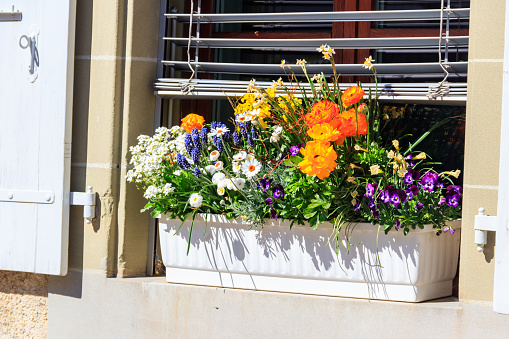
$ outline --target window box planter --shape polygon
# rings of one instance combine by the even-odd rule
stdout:
[[[460,234],[460,221],[452,222],[457,230],[454,235],[446,234],[436,236],[432,226],[413,230],[405,237],[402,232],[391,231],[387,236],[381,230],[378,238],[378,257],[376,244],[378,228],[370,224],[357,224],[350,239],[352,244],[348,256],[343,246],[337,257],[333,243],[328,241],[332,231],[332,224],[322,224],[317,231],[307,226],[295,226],[290,230],[290,223],[268,220],[262,230],[240,222],[227,220],[223,215],[209,215],[205,226],[205,215],[197,215],[193,228],[189,255],[186,256],[191,223],[188,219],[180,229],[181,221],[162,216],[159,221],[162,256],[168,282],[259,290],[412,302],[418,302],[452,295],[452,282],[456,274],[458,261]],[[382,267],[377,263],[379,256]]]

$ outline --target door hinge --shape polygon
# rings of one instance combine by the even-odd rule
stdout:
[[[93,191],[93,186],[87,186],[86,192],[70,192],[70,196],[69,200],[71,205],[77,205],[84,206],[84,216],[86,223],[90,224],[95,217],[96,194]]]
[[[18,11],[15,11],[15,7],[13,4],[12,9],[12,10],[13,11],[9,12],[0,11],[0,22],[19,21],[23,20],[22,19],[22,12]]]
[[[478,211],[478,213],[475,217],[474,232],[475,230],[475,239],[474,241],[477,246],[477,251],[481,253],[484,249],[484,246],[487,242],[487,231],[491,231],[495,232],[497,229],[497,224],[498,220],[497,216],[489,216],[485,215],[485,210],[482,206]]]

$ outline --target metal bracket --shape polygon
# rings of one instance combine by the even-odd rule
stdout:
[[[496,231],[497,225],[497,216],[489,216],[485,215],[485,209],[481,207],[478,211],[478,215],[475,216],[475,222],[474,226],[475,234],[475,239],[474,241],[477,246],[477,252],[483,252],[484,246],[487,242],[487,231]]]
[[[22,12],[18,11],[15,11],[15,7],[13,4],[12,9],[12,11],[10,12],[6,12],[0,11],[0,22],[19,21],[23,20],[22,19]]]
[[[0,190],[0,202],[11,202],[26,203],[49,204],[53,204],[55,197],[54,192],[50,191],[35,191],[13,190]]]
[[[84,217],[86,220],[86,224],[90,224],[95,217],[96,194],[93,191],[93,186],[88,186],[85,192],[70,192],[70,205],[79,205],[84,206]]]

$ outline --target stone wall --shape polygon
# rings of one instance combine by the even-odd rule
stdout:
[[[28,273],[5,271],[0,271],[0,339],[13,338],[46,338],[47,328],[48,298],[48,277],[43,275]]]

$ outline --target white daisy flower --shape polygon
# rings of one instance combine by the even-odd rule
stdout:
[[[247,157],[247,153],[244,151],[240,151],[240,152],[234,155],[233,158],[235,161],[239,161],[239,162],[243,160]]]
[[[219,187],[218,185],[217,190],[217,194],[221,196],[223,196],[224,195],[226,191],[224,187]]]
[[[219,158],[220,154],[220,152],[216,150],[215,150],[210,153],[210,159],[211,161],[215,161]]]
[[[251,153],[250,152],[247,156],[247,160],[251,160],[255,159],[255,155]]]
[[[242,163],[236,161],[232,162],[232,168],[234,173],[239,173],[241,170],[241,164]]]
[[[244,162],[242,166],[242,171],[245,176],[249,178],[250,178],[256,175],[261,169],[261,164],[258,160],[254,159],[252,159]]]
[[[224,166],[223,167],[223,162],[221,161],[216,161],[214,165],[214,166],[216,170],[216,171],[220,171],[223,170]]]
[[[229,132],[229,129],[226,127],[216,127],[218,128],[213,128],[209,134],[211,136],[216,136],[220,137],[226,133],[227,132]]]
[[[203,197],[198,193],[193,193],[190,197],[189,203],[192,208],[197,208],[201,206],[202,205]]]
[[[215,173],[212,177],[212,183],[217,185],[217,184],[225,178],[225,174],[221,172],[217,172],[219,173]]]
[[[236,115],[236,121],[240,123],[244,123],[253,119],[252,115],[248,112],[250,111],[245,111],[247,112],[241,113]]]
[[[216,172],[216,169],[214,165],[208,165],[204,167],[206,168],[205,169],[208,173],[213,174]]]

